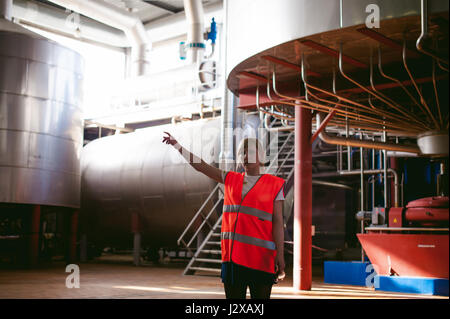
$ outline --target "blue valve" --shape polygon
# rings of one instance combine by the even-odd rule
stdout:
[[[217,35],[217,30],[216,23],[214,18],[213,17],[211,22],[210,29],[210,33],[209,31],[207,39],[212,41],[212,44],[215,44]]]

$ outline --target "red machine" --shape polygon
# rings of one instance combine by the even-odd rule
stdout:
[[[388,276],[392,275],[435,278],[449,278],[449,238],[448,234],[449,212],[449,197],[429,197],[410,202],[406,207],[390,208],[388,212],[389,227],[367,227],[368,234],[357,234],[358,238],[378,275]]]

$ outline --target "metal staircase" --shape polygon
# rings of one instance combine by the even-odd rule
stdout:
[[[183,275],[195,275],[199,274],[219,276],[221,271],[221,247],[220,234],[222,217],[223,197],[223,184],[218,184],[213,190],[200,208],[194,216],[178,240],[178,245],[182,245],[191,252],[193,256],[184,271]],[[287,181],[287,185],[285,189],[286,194],[292,185],[293,174],[294,170],[294,132],[279,131],[276,138],[271,141],[267,147],[267,151],[274,143],[278,144],[278,151],[271,160],[266,172],[276,176],[281,177]],[[198,224],[201,219],[200,226],[194,226]],[[193,248],[195,242],[197,248]]]

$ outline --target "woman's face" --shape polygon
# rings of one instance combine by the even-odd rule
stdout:
[[[243,158],[243,164],[246,171],[247,172],[254,172],[258,171],[259,173],[260,163],[258,153],[256,145],[250,145],[245,145],[244,150],[244,154],[242,154]]]

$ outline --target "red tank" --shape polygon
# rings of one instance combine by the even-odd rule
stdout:
[[[407,222],[411,222],[415,224],[415,225],[428,227],[437,226],[443,226],[448,225],[449,217],[449,197],[442,197],[429,197],[416,200],[409,202],[404,213],[404,217]]]
[[[388,276],[392,275],[437,278],[449,279],[449,242],[448,229],[442,227],[446,224],[448,228],[449,212],[449,197],[428,197],[409,202],[406,207],[393,208],[389,209],[389,227],[364,234],[356,234],[378,275]],[[437,229],[424,230],[420,231],[420,227],[425,228],[430,226]],[[408,227],[414,229],[414,233],[409,233]]]

